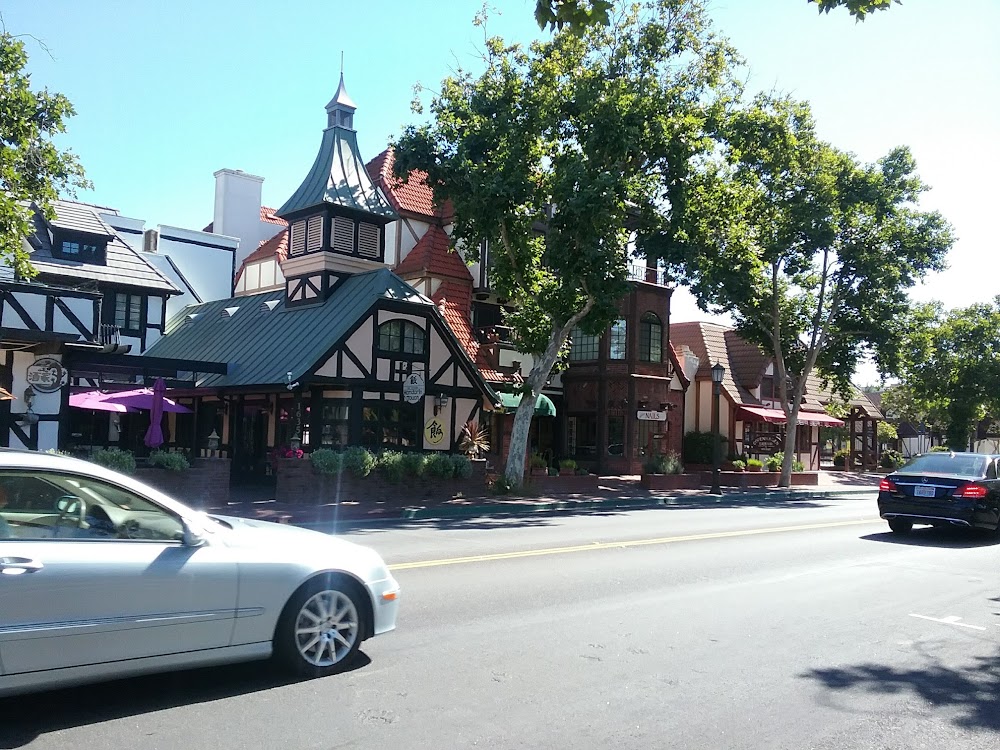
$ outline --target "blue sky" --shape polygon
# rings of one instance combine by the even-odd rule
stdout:
[[[355,121],[364,157],[373,158],[412,116],[409,107],[415,82],[433,86],[457,63],[474,67],[483,36],[470,22],[480,3],[460,0],[371,0],[364,2],[305,0],[284,4],[243,0],[155,3],[115,0],[7,0],[1,12],[8,31],[37,36],[49,47],[52,58],[27,39],[34,85],[65,93],[78,111],[61,143],[78,153],[96,188],[82,197],[148,221],[200,228],[211,221],[214,171],[225,166],[264,176],[264,202],[276,207],[294,190],[310,166],[325,123],[324,106],[336,88],[343,49],[347,88],[359,107]],[[909,0],[858,25],[843,11],[821,16],[803,0],[715,0],[710,9],[717,26],[747,58],[750,88],[783,90],[812,102],[822,137],[870,162],[900,143],[912,147],[922,176],[932,187],[922,205],[941,210],[955,226],[960,239],[951,256],[951,270],[932,279],[913,295],[955,306],[988,300],[1000,292],[1000,259],[992,229],[998,193],[994,185],[1000,169],[1000,104],[995,94],[1000,63],[1000,3],[996,0]],[[520,42],[540,36],[532,15],[534,0],[496,0],[489,31]],[[678,295],[675,320],[703,317],[683,295]]]

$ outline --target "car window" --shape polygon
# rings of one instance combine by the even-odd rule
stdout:
[[[183,524],[179,518],[152,502],[126,489],[82,475],[43,472],[3,471],[0,475],[0,538],[19,539],[34,539],[99,540],[122,539],[141,541],[181,541],[183,537]]]
[[[988,466],[986,475],[986,479],[997,479],[996,461],[991,460]]]
[[[969,477],[983,477],[986,469],[987,457],[980,455],[937,452],[917,456],[900,469],[900,473],[922,473],[945,474]]]

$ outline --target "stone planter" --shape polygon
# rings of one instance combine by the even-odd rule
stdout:
[[[535,477],[548,476],[548,468],[531,467],[530,470],[530,476]]]

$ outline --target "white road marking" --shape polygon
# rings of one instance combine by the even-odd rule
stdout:
[[[966,628],[982,631],[988,630],[986,627],[972,625],[960,622],[962,618],[955,616],[950,616],[942,618],[935,618],[918,614],[910,613],[910,616],[921,619],[939,623],[953,625]]]

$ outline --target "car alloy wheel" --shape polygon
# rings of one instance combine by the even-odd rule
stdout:
[[[357,608],[349,596],[339,590],[326,590],[315,594],[302,605],[295,620],[295,639],[298,652],[305,661],[315,667],[324,668],[332,666],[343,660],[352,650],[360,634],[360,625]]]

